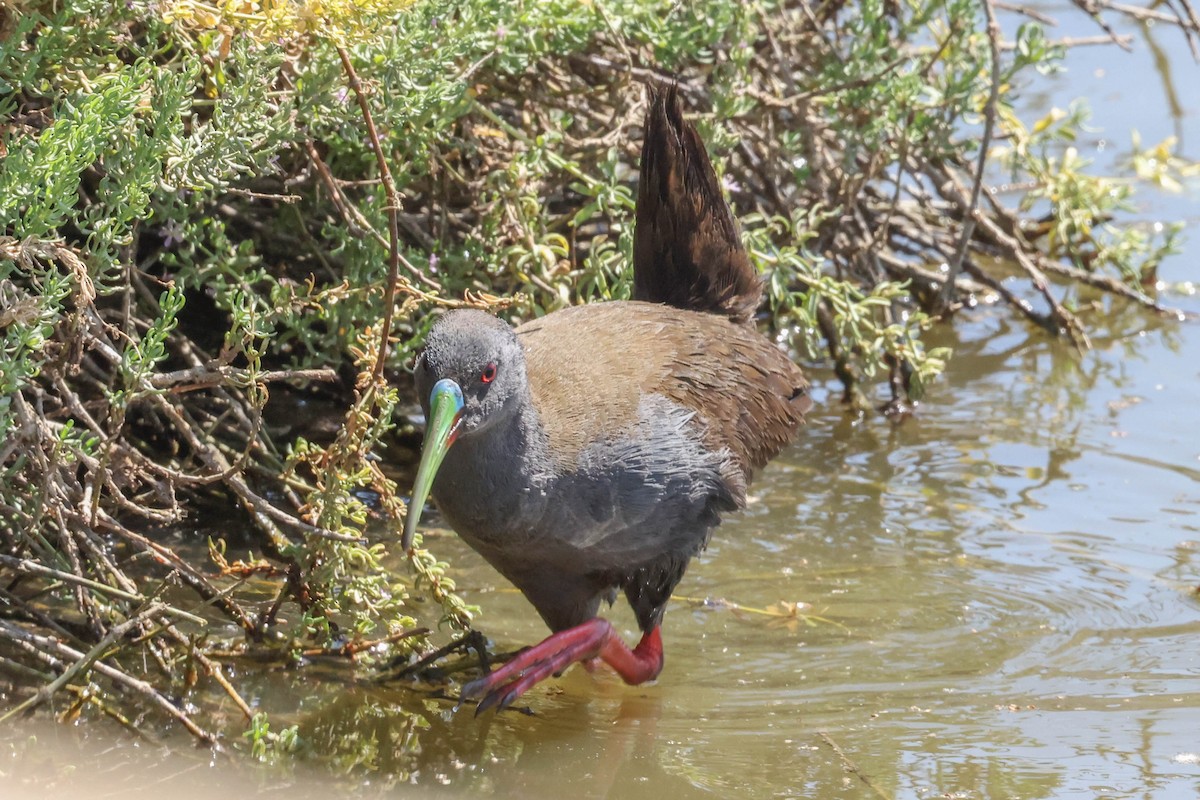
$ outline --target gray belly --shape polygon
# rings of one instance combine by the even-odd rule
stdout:
[[[450,449],[433,489],[442,513],[460,535],[485,555],[508,554],[535,561],[551,561],[560,568],[578,572],[633,567],[647,563],[660,554],[695,550],[717,522],[717,512],[737,506],[724,479],[730,469],[728,453],[708,453],[683,425],[665,426],[655,423],[653,436],[630,436],[589,445],[569,468],[550,469],[544,459],[495,458],[473,446]]]
[[[533,442],[522,448],[501,448],[499,435],[476,442],[461,438],[448,453],[432,490],[442,513],[457,533],[527,595],[553,629],[575,624],[595,614],[601,596],[610,596],[614,588],[651,580],[668,593],[689,559],[704,546],[722,511],[736,508],[738,493],[729,483],[742,478],[727,452],[708,452],[690,427],[691,415],[683,410],[664,417],[661,406],[653,406],[629,435],[596,441],[581,450],[571,464],[555,463]],[[661,591],[639,611],[639,618],[653,619],[665,600]]]

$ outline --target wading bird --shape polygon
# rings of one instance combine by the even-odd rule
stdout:
[[[666,603],[692,557],[704,548],[722,513],[743,507],[750,476],[793,439],[811,403],[805,378],[788,356],[754,329],[752,319],[763,294],[700,137],[682,115],[676,87],[650,88],[636,214],[633,301],[591,304],[559,310],[515,328],[479,310],[450,311],[435,323],[414,369],[428,425],[402,543],[408,549],[429,491],[452,528],[525,595],[554,633],[497,670],[463,687],[464,698],[481,698],[477,713],[493,706],[505,707],[534,684],[578,661],[602,660],[632,685],[656,678],[664,663],[660,628]],[[632,650],[597,612],[603,599],[612,604],[619,589],[628,598],[644,636]]]

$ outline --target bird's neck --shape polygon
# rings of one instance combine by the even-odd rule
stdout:
[[[517,405],[512,414],[483,431],[461,437],[448,452],[435,480],[433,493],[440,510],[455,529],[469,541],[486,543],[507,535],[509,527],[521,519],[528,520],[544,502],[544,487],[551,478],[546,471],[549,463],[546,433],[531,402],[527,399]]]

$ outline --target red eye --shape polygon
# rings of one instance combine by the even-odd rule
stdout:
[[[493,363],[489,363],[484,368],[480,376],[481,383],[487,384],[491,383],[496,377],[496,365]]]

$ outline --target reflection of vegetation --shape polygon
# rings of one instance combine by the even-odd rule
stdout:
[[[767,282],[772,322],[814,357],[829,355],[850,399],[862,403],[864,381],[886,379],[892,407],[919,395],[949,354],[922,344],[930,321],[994,294],[1036,324],[1085,343],[1086,299],[1097,294],[1158,308],[1142,285],[1174,242],[1172,229],[1154,238],[1111,221],[1127,201],[1128,184],[1092,176],[1070,147],[1083,116],[1070,112],[1025,126],[1011,110],[1018,78],[1052,66],[1059,50],[1032,24],[1017,29],[1012,58],[998,59],[1000,33],[972,2],[903,6],[873,1],[824,4],[661,0],[417,3],[124,4],[76,1],[20,3],[0,15],[0,606],[0,670],[24,686],[46,686],[30,705],[67,690],[83,705],[120,717],[127,697],[179,720],[206,741],[219,735],[196,721],[186,700],[214,687],[233,701],[255,745],[290,742],[259,720],[220,660],[236,630],[258,656],[298,662],[315,649],[359,662],[406,656],[427,646],[410,601],[417,592],[437,600],[443,622],[461,628],[469,617],[446,566],[425,549],[410,553],[415,579],[390,577],[381,566],[388,544],[363,539],[372,512],[394,525],[404,505],[370,453],[381,452],[399,396],[373,366],[403,368],[439,304],[504,305],[513,316],[537,315],[569,303],[629,296],[633,167],[644,82],[677,75],[745,224],[745,239]],[[250,532],[211,543],[212,564],[191,563],[153,529],[179,530],[196,501],[229,498],[242,510]],[[345,423],[336,437],[313,435],[273,408],[285,399],[305,413],[314,385],[341,379]],[[986,160],[998,156],[1024,194],[1017,209],[1003,208],[980,182]],[[1153,148],[1134,163],[1141,176],[1166,186],[1190,167]],[[381,317],[396,312],[392,352],[380,349]],[[223,634],[201,634],[196,615],[234,627]],[[398,203],[381,180],[378,154],[390,165]],[[355,364],[358,380],[327,365]]]
[[[499,755],[508,748],[501,742],[489,742],[485,727],[472,735],[468,729],[475,723],[447,715],[453,701],[377,692],[352,691],[304,718],[296,728],[307,755],[331,767],[340,774],[357,775],[365,771],[376,774],[376,780],[400,784],[411,781],[416,775],[433,780],[439,775],[456,777],[465,763],[480,763],[483,754]]]

